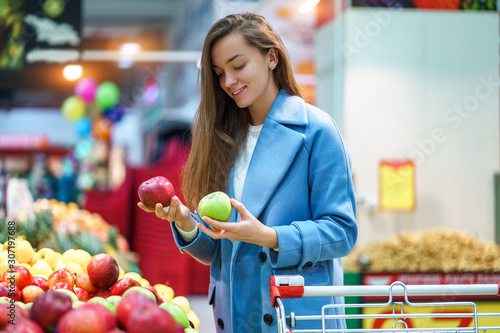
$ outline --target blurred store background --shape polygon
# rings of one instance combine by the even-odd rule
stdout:
[[[209,268],[180,253],[173,242],[169,226],[137,209],[137,188],[142,181],[160,174],[170,179],[178,189],[179,173],[189,151],[190,126],[199,101],[198,64],[205,33],[217,19],[229,13],[250,10],[263,14],[281,35],[289,50],[296,76],[308,102],[322,108],[336,120],[351,154],[357,202],[359,240],[353,253],[345,259],[346,282],[370,284],[371,273],[390,281],[395,276],[382,274],[442,274],[444,282],[447,276],[490,279],[500,278],[499,77],[499,16],[497,0],[93,0],[0,0],[0,214],[3,220],[29,221],[37,228],[41,206],[66,207],[70,205],[104,220],[126,245],[126,262],[153,284],[168,282],[178,294],[204,296],[208,290]],[[50,244],[60,252],[80,246],[90,252],[106,248],[106,242],[70,243],[75,238],[65,234]]]

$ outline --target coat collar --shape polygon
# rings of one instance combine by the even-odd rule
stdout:
[[[281,124],[286,125],[307,126],[307,121],[306,106],[304,100],[298,96],[294,96],[289,94],[282,89],[277,96],[270,110],[266,120],[273,120]]]

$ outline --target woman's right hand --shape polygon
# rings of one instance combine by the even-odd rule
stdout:
[[[188,232],[194,230],[196,225],[196,221],[191,215],[188,207],[183,204],[177,196],[174,196],[171,200],[169,207],[163,207],[162,203],[157,203],[154,210],[148,207],[142,202],[138,202],[138,207],[146,212],[150,213],[154,212],[158,218],[171,222],[175,222],[178,228]]]

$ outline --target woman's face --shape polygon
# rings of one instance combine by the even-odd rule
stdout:
[[[240,34],[235,34],[221,38],[214,43],[211,50],[211,55],[213,70],[218,77],[221,88],[233,99],[240,108],[244,108],[248,107],[254,121],[254,114],[260,114],[268,112],[278,92],[272,73],[272,69],[276,66],[277,62],[276,50],[272,50],[266,54],[262,54],[258,48],[248,45]]]

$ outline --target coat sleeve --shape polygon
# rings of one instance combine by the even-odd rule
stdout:
[[[352,180],[350,158],[338,129],[332,118],[326,114],[319,119],[322,125],[320,129],[306,131],[305,147],[309,152],[308,173],[308,181],[310,190],[309,205],[311,212],[311,220],[295,221],[288,225],[274,227],[277,233],[279,245],[279,253],[269,249],[270,258],[273,268],[277,269],[296,266],[299,271],[313,267],[319,261],[329,260],[345,256],[350,253],[357,239],[357,231],[355,198]]]
[[[171,227],[175,242],[178,247],[182,253],[186,252],[198,261],[206,265],[210,265],[217,245],[215,240],[203,233],[204,232],[199,231],[195,239],[188,243],[185,242],[177,231],[172,221]],[[192,213],[191,215],[199,222],[205,224],[198,215]]]

